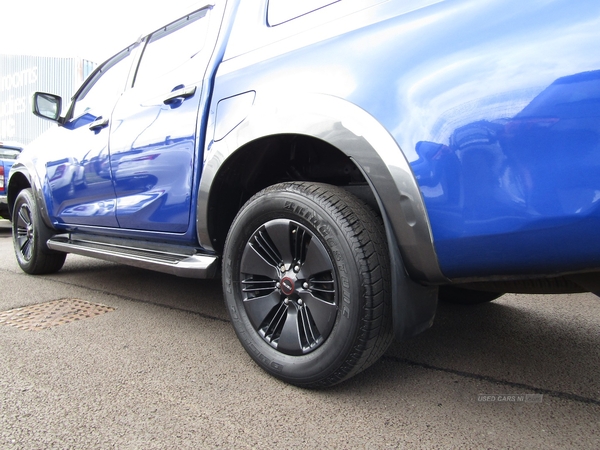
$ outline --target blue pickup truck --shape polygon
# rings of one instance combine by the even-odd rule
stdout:
[[[329,386],[349,378],[378,360],[393,339],[406,339],[432,326],[438,300],[471,303],[491,301],[506,292],[545,293],[600,292],[600,3],[596,0],[569,1],[383,0],[227,0],[206,4],[138,40],[96,68],[63,110],[63,99],[48,92],[33,95],[34,114],[58,124],[24,150],[11,171],[8,187],[15,252],[20,267],[30,275],[59,271],[70,252],[188,277],[221,277],[226,305],[239,340],[258,365],[281,380],[305,387]]]
[[[23,148],[22,144],[7,141],[5,142],[0,141],[0,218],[5,219],[10,219],[10,212],[8,207],[7,198],[6,180],[7,180],[11,168],[15,160],[16,160]]]

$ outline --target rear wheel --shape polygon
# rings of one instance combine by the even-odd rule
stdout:
[[[48,248],[46,242],[53,235],[53,231],[43,223],[32,191],[28,188],[21,191],[15,202],[12,219],[13,241],[17,262],[23,271],[30,274],[44,274],[56,272],[62,268],[66,257],[65,253],[53,251]]]
[[[358,373],[376,361],[387,348],[393,338],[390,309],[389,264],[384,231],[381,221],[371,209],[343,189],[327,185],[303,183],[285,183],[268,188],[251,198],[234,220],[224,249],[224,294],[234,328],[242,344],[254,360],[269,373],[289,383],[309,387],[333,385]]]

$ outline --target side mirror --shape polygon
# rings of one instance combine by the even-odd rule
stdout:
[[[34,115],[46,119],[59,122],[62,105],[62,98],[57,95],[40,92],[34,92],[32,99],[32,111]]]

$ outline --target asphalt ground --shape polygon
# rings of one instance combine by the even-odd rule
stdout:
[[[115,309],[96,316],[33,331],[0,323],[0,449],[58,449],[313,448],[365,449],[396,448],[600,448],[600,299],[591,294],[545,296],[508,294],[491,303],[472,307],[441,305],[433,328],[416,338],[393,345],[376,365],[345,383],[326,390],[304,390],[278,382],[256,366],[238,343],[224,308],[219,281],[191,280],[71,255],[59,274],[31,277],[19,270],[15,261],[8,222],[0,221],[0,312],[60,299],[77,299]]]

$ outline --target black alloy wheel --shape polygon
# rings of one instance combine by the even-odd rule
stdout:
[[[267,372],[289,383],[305,387],[324,387],[338,383],[360,372],[378,360],[392,341],[389,255],[381,218],[363,202],[339,187],[315,183],[290,182],[271,186],[252,197],[240,211],[230,228],[223,255],[223,284],[225,301],[237,335],[249,355]]]
[[[58,252],[48,249],[46,242],[54,233],[43,223],[31,189],[27,188],[21,191],[16,199],[13,211],[12,224],[14,248],[18,264],[24,272],[31,274],[42,274],[53,273],[61,269],[66,257],[66,253]]]
[[[301,355],[313,351],[327,339],[333,327],[337,313],[339,302],[336,289],[335,273],[333,263],[323,244],[314,235],[311,231],[297,222],[287,219],[275,219],[269,221],[256,230],[246,245],[242,255],[241,267],[244,307],[254,328],[268,344],[279,351],[289,355]]]

